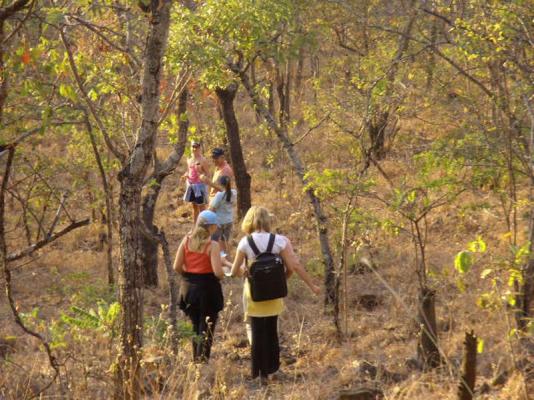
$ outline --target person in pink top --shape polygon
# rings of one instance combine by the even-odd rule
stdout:
[[[209,173],[209,164],[206,158],[202,155],[200,142],[195,141],[191,141],[191,156],[187,161],[187,171],[183,174],[182,179],[185,180],[187,185],[183,200],[192,204],[193,212],[193,223],[197,220],[199,213],[205,209],[208,202],[208,194],[206,184],[201,180],[201,176],[205,175]]]

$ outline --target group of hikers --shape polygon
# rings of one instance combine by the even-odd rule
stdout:
[[[209,179],[210,162],[202,155],[201,144],[194,140],[191,144],[192,155],[187,161],[187,170],[182,177],[186,182],[184,201],[192,204],[194,228],[181,240],[174,263],[174,269],[182,276],[180,288],[179,307],[191,320],[195,336],[192,340],[193,360],[197,362],[208,362],[210,355],[218,313],[224,308],[224,300],[220,281],[226,277],[243,277],[243,302],[246,333],[251,350],[251,379],[259,378],[261,385],[276,377],[280,367],[280,351],[278,337],[278,317],[284,309],[283,297],[287,294],[286,279],[295,273],[303,280],[314,294],[320,294],[320,289],[303,267],[294,251],[291,243],[286,236],[272,233],[272,216],[266,208],[252,205],[242,220],[241,229],[245,235],[239,242],[233,261],[229,261],[230,251],[230,241],[234,219],[234,207],[237,196],[236,190],[231,188],[234,175],[222,148],[214,148],[211,153],[215,169],[212,179]]]

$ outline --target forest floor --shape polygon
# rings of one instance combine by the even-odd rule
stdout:
[[[483,352],[478,355],[477,399],[517,399],[534,398],[534,358],[509,335],[513,324],[508,310],[484,310],[476,306],[476,298],[487,289],[478,277],[482,268],[481,264],[464,282],[465,290],[460,290],[452,265],[455,253],[475,234],[494,235],[490,214],[486,221],[474,220],[468,215],[456,221],[444,211],[431,221],[428,254],[437,286],[437,314],[439,341],[445,361],[443,367],[425,373],[414,367],[418,328],[416,321],[416,287],[411,244],[403,236],[378,238],[371,252],[377,273],[358,267],[357,258],[353,258],[347,279],[346,299],[342,299],[341,324],[343,336],[339,341],[331,316],[324,314],[322,295],[316,298],[297,277],[291,278],[285,312],[280,316],[281,369],[285,375],[263,388],[248,378],[250,369],[250,350],[246,339],[241,302],[241,280],[225,278],[223,285],[226,304],[217,327],[211,360],[208,365],[191,364],[190,345],[185,328],[178,355],[171,356],[161,328],[167,302],[167,284],[163,267],[159,271],[161,279],[159,288],[145,290],[145,333],[144,374],[147,399],[335,399],[341,390],[362,387],[381,389],[386,399],[455,399],[465,331],[473,330],[484,342]],[[96,309],[98,301],[111,302],[115,296],[106,289],[105,253],[98,249],[98,227],[93,225],[77,231],[48,247],[32,260],[13,267],[14,292],[19,309],[25,312],[26,321],[56,341],[55,349],[62,364],[60,380],[53,396],[42,398],[86,398],[107,399],[112,387],[112,363],[116,340],[106,328],[84,329],[67,328],[56,321],[74,305],[86,310]],[[0,305],[0,338],[11,345],[1,355],[0,394],[4,391],[6,399],[16,398],[42,380],[48,370],[44,353],[34,340],[23,334],[13,322],[8,306],[3,296]],[[295,191],[286,196],[273,191],[266,184],[254,193],[255,199],[260,199],[276,214],[277,230],[291,238],[303,262],[319,282],[321,265],[311,213],[302,209],[302,197]],[[159,204],[157,225],[164,227],[173,253],[190,224],[189,207],[181,202],[181,188],[176,176],[166,182]],[[186,318],[180,312],[179,319],[182,329],[186,326]],[[240,236],[239,227],[235,227],[235,244]],[[487,228],[485,232],[479,231],[482,221]]]

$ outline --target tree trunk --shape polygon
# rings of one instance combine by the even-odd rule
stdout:
[[[168,281],[169,288],[168,292],[169,296],[169,308],[168,313],[169,323],[171,327],[171,343],[173,351],[177,354],[179,342],[179,337],[177,327],[177,314],[178,292],[178,288],[176,282],[176,274],[173,268],[171,256],[168,243],[165,234],[163,230],[160,230],[158,234],[158,239],[161,245],[164,258],[164,263]]]
[[[410,35],[414,25],[417,14],[415,6],[416,0],[411,0],[409,6],[409,19],[404,28],[399,40],[396,53],[389,66],[385,79],[386,87],[381,106],[376,110],[374,118],[368,118],[367,123],[368,132],[371,145],[371,154],[375,156],[378,160],[385,158],[385,145],[388,125],[392,116],[396,110],[397,105],[393,104],[394,85],[402,58],[408,48],[410,40]]]
[[[154,224],[155,209],[163,181],[167,176],[173,172],[178,165],[184,152],[187,139],[187,134],[189,125],[189,121],[187,117],[187,106],[188,92],[185,87],[180,94],[178,102],[177,114],[179,122],[178,140],[169,156],[163,163],[159,163],[156,158],[153,174],[147,179],[148,185],[147,190],[142,202],[142,215],[145,226],[151,233],[155,234],[159,230]],[[158,243],[142,234],[141,239],[141,257],[144,274],[144,287],[157,287],[159,282],[158,275]]]
[[[251,85],[248,76],[244,73],[235,65],[229,65],[234,73],[238,74],[243,85],[255,107],[264,119],[267,125],[276,135],[282,144],[292,163],[295,171],[305,188],[308,182],[305,176],[305,168],[299,156],[289,138],[286,130],[279,126],[276,122],[273,115],[269,110]],[[306,193],[313,207],[319,239],[324,262],[325,306],[329,306],[335,304],[337,295],[336,290],[336,277],[333,259],[328,238],[327,218],[322,209],[321,202],[310,187]]]
[[[119,301],[121,305],[121,325],[120,348],[116,393],[116,399],[124,399],[133,400],[139,398],[141,389],[140,374],[141,351],[143,344],[143,276],[139,253],[140,244],[139,237],[139,212],[141,189],[141,182],[132,175],[122,176],[119,200],[119,215],[121,250],[121,263],[118,270],[119,274],[118,284],[119,292]]]
[[[274,63],[273,67],[276,71],[276,88],[278,96],[279,102],[279,110],[278,114],[279,118],[279,125],[286,130],[289,123],[290,117],[290,91],[291,77],[290,62],[286,60],[284,71],[281,72],[280,65]]]
[[[458,389],[458,400],[472,400],[474,396],[475,385],[476,381],[477,351],[477,339],[472,330],[470,333],[466,331],[464,343],[464,349],[462,365],[462,373]]]
[[[92,128],[87,111],[85,111],[85,122],[95,158],[98,168],[105,196],[106,216],[105,218],[107,231],[106,240],[107,271],[108,273],[108,285],[113,286],[115,281],[114,276],[113,261],[112,254],[113,246],[112,241],[113,237],[112,216],[112,197],[107,178],[100,154]]]
[[[441,362],[441,357],[439,351],[436,325],[435,304],[435,291],[425,287],[423,287],[420,292],[419,299],[418,321],[421,328],[417,350],[419,360],[423,366],[424,369],[429,368],[433,368],[439,366]]]
[[[0,125],[3,120],[3,112],[5,103],[7,99],[8,87],[8,72],[5,68],[4,57],[4,20],[0,20]]]
[[[515,296],[516,303],[515,318],[518,329],[524,332],[526,331],[529,325],[530,315],[530,306],[532,298],[534,295],[534,208],[531,212],[529,224],[529,238],[530,242],[529,249],[530,255],[527,262],[522,269],[522,273],[523,281],[519,288],[518,292]]]
[[[237,202],[238,218],[243,218],[251,205],[251,177],[247,171],[242,149],[238,122],[236,116],[234,106],[234,101],[238,88],[238,83],[233,83],[224,88],[217,88],[216,93],[219,100],[221,112],[226,128],[226,136],[228,140],[230,152],[230,156],[235,175],[235,182],[237,190]]]
[[[142,84],[142,121],[135,143],[118,177],[120,184],[119,207],[119,218],[121,250],[121,264],[119,268],[119,300],[121,307],[121,335],[115,386],[115,399],[136,400],[140,398],[141,388],[140,372],[143,341],[143,270],[140,257],[140,213],[141,191],[145,175],[153,155],[159,117],[160,84],[163,57],[166,46],[169,28],[171,0],[152,0],[150,6],[152,12],[143,63],[144,69]]]
[[[302,89],[303,75],[305,55],[303,48],[300,48],[298,58],[296,70],[294,90],[295,96],[294,96],[299,102],[302,96]]]
[[[141,235],[141,262],[143,266],[143,281],[145,287],[158,287],[158,243],[151,240],[143,235]],[[157,179],[149,181],[149,186],[147,189],[147,193],[143,196],[142,203],[142,218],[146,228],[152,232],[158,231],[154,224],[153,225],[156,204],[160,192],[162,179]]]
[[[431,51],[430,50],[428,62],[426,66],[427,77],[426,78],[426,89],[431,90],[433,85],[434,73],[436,65],[436,57],[435,52]],[[431,42],[431,49],[435,47],[437,41],[438,31],[438,22],[436,18],[432,23],[430,40]]]

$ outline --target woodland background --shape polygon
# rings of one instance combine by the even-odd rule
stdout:
[[[145,0],[4,0],[0,1],[0,266],[4,293],[0,299],[0,398],[193,399],[313,399],[348,398],[426,399],[529,399],[534,394],[534,125],[533,86],[534,2],[527,0],[486,1],[476,0]],[[276,231],[288,235],[307,270],[324,283],[324,296],[315,299],[298,279],[291,279],[286,311],[281,318],[282,367],[289,378],[262,388],[247,379],[250,360],[242,322],[241,281],[223,282],[227,303],[217,330],[211,364],[196,366],[190,361],[190,327],[175,306],[178,279],[171,270],[172,257],[182,236],[191,229],[190,207],[181,200],[184,188],[180,181],[191,140],[201,140],[206,154],[215,146],[224,146],[236,173],[240,217],[251,204],[266,205],[276,216]],[[242,237],[236,224],[234,244]]]

